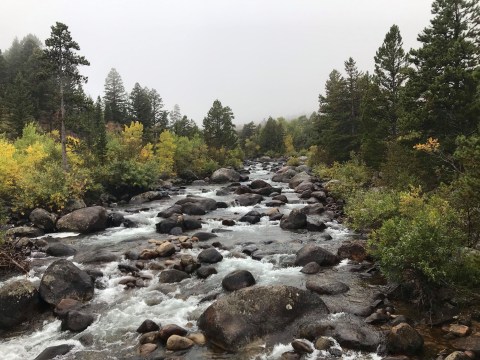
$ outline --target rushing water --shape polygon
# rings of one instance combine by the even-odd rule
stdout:
[[[152,202],[140,206],[115,209],[139,225],[135,228],[112,228],[102,232],[86,236],[70,233],[53,234],[56,240],[75,246],[80,253],[103,249],[120,255],[130,249],[140,249],[148,247],[148,239],[164,239],[168,236],[155,233],[155,225],[159,220],[157,213],[188,194],[200,195],[232,204],[229,208],[216,210],[201,218],[204,220],[202,231],[223,228],[231,231],[219,233],[219,237],[212,240],[222,242],[224,260],[214,265],[218,273],[204,280],[193,277],[178,284],[158,284],[158,271],[144,269],[143,273],[153,276],[146,287],[126,290],[118,283],[125,275],[118,270],[118,263],[130,262],[123,258],[118,262],[94,266],[103,272],[103,277],[97,280],[101,285],[96,288],[93,300],[86,304],[86,309],[96,315],[96,321],[83,332],[78,334],[60,330],[60,321],[48,312],[30,328],[9,335],[0,341],[0,357],[5,360],[18,360],[33,359],[46,347],[68,343],[76,347],[61,359],[124,359],[135,358],[138,341],[137,327],[146,319],[151,319],[161,324],[173,323],[187,328],[193,332],[197,330],[196,319],[213,301],[201,301],[207,296],[222,292],[220,280],[232,270],[243,269],[250,271],[259,285],[281,284],[305,287],[306,275],[302,274],[299,267],[287,266],[293,262],[295,252],[307,241],[314,241],[335,252],[340,243],[351,235],[347,229],[334,222],[328,223],[327,233],[333,238],[327,241],[316,233],[296,233],[281,230],[278,222],[271,222],[265,216],[259,224],[236,223],[233,227],[222,226],[222,219],[236,219],[254,208],[260,211],[268,209],[261,204],[254,207],[233,206],[233,195],[216,196],[217,186],[190,187],[167,200]],[[184,355],[184,359],[278,359],[284,351],[293,350],[288,342],[268,349],[262,345],[245,354],[230,354],[208,347],[195,347]],[[351,272],[347,260],[337,266],[324,271],[324,277],[340,280],[348,284],[351,289],[342,299],[324,297],[328,306],[341,306],[341,302],[353,302],[371,295],[372,290],[365,286],[359,278]],[[32,268],[28,279],[38,285],[45,268],[57,258],[32,258]],[[237,257],[244,245],[254,243],[263,255],[261,260]],[[292,201],[281,210],[287,214],[292,208],[305,206],[291,190],[285,187],[283,193]],[[271,173],[258,164],[251,169],[250,180],[261,179],[269,181]],[[345,351],[342,359],[380,359],[377,355]],[[79,339],[90,333],[94,340],[93,345],[83,346]],[[329,353],[316,351],[306,359],[329,358]],[[181,251],[181,253],[196,256],[202,249],[195,248]],[[81,268],[93,268],[89,265],[75,264]],[[12,281],[22,277],[16,277],[6,281]],[[132,213],[132,209],[141,211]]]

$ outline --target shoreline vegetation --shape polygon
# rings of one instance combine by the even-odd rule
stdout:
[[[137,194],[152,200],[174,185],[213,182],[212,175],[219,168],[242,169],[245,160],[262,158],[295,167],[306,164],[338,205],[340,217],[346,225],[366,237],[368,251],[389,283],[399,284],[398,294],[429,314],[435,314],[449,305],[464,309],[469,320],[479,319],[480,259],[480,30],[478,26],[480,7],[478,1],[456,0],[434,0],[432,7],[432,20],[418,37],[420,48],[405,51],[399,27],[393,24],[373,58],[375,66],[374,73],[359,71],[353,58],[345,60],[343,72],[332,70],[319,99],[319,111],[295,119],[271,118],[260,123],[251,122],[236,130],[234,111],[216,99],[203,120],[203,128],[181,113],[178,105],[171,111],[167,111],[157,90],[136,84],[129,94],[125,91],[120,74],[113,68],[107,76],[103,97],[90,99],[82,90],[81,66],[89,66],[65,24],[57,23],[45,45],[33,35],[14,41],[9,49],[0,53],[0,228],[0,272],[14,269],[28,273],[27,254],[21,253],[36,230],[50,232],[58,228],[57,220],[81,208],[128,204]],[[309,199],[308,191],[300,198]]]

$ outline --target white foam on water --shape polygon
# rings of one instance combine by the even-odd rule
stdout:
[[[0,344],[0,352],[3,360],[20,360],[33,359],[41,352],[48,347],[64,344],[71,344],[79,348],[83,347],[78,340],[63,338],[66,335],[60,331],[61,320],[54,320],[53,322],[47,323],[40,329],[30,334],[23,335],[8,339]]]
[[[59,232],[57,233],[48,233],[36,238],[39,239],[48,237],[51,238],[62,238],[75,237],[80,235],[80,233],[72,232]]]

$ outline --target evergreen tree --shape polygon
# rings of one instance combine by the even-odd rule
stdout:
[[[348,120],[348,125],[350,129],[350,133],[353,137],[357,134],[358,130],[360,110],[360,105],[361,99],[359,87],[359,79],[361,75],[357,68],[355,61],[350,57],[345,63],[345,70],[347,75],[346,79],[347,89],[347,94],[349,102],[350,112]]]
[[[147,88],[142,88],[139,83],[135,83],[134,87],[131,92],[129,98],[130,102],[129,107],[129,111],[130,117],[132,121],[138,121],[143,124],[145,130],[152,128],[152,105],[150,95],[150,90]]]
[[[107,151],[107,144],[106,127],[105,120],[102,108],[101,98],[98,96],[95,105],[94,117],[95,121],[94,125],[95,133],[95,151],[101,163],[103,164],[105,160]]]
[[[57,21],[56,25],[51,27],[51,35],[45,42],[46,48],[44,52],[46,57],[50,63],[56,75],[56,79],[59,90],[60,104],[60,108],[59,112],[61,125],[62,167],[66,172],[68,168],[66,150],[65,108],[65,96],[64,92],[66,87],[79,85],[88,79],[84,76],[80,75],[78,68],[79,65],[90,65],[88,61],[82,56],[76,55],[75,50],[80,50],[78,43],[73,40],[67,26]]]
[[[236,148],[236,137],[235,126],[233,123],[234,116],[232,110],[227,106],[223,107],[219,100],[215,100],[207,115],[203,120],[204,134],[204,138],[207,145],[214,148],[220,148],[224,147],[230,149]]]
[[[239,135],[239,139],[240,147],[245,150],[245,146],[246,140],[252,138],[254,135],[256,130],[256,126],[254,122],[250,122],[246,124],[245,123]]]
[[[104,93],[105,115],[106,121],[112,121],[121,124],[125,124],[128,122],[126,118],[127,108],[127,97],[121,76],[120,75],[115,68],[112,68],[106,78],[104,87],[105,95]]]
[[[4,101],[6,109],[5,113],[5,117],[1,124],[2,130],[8,132],[13,137],[20,136],[25,125],[34,120],[33,115],[34,108],[32,99],[30,95],[29,85],[25,80],[21,72],[19,72],[15,78],[14,82],[10,84],[6,87]]]
[[[172,130],[175,135],[180,136],[188,137],[190,139],[194,137],[195,135],[199,133],[199,131],[198,127],[194,121],[190,119],[185,115],[181,119],[172,124]]]
[[[270,116],[265,125],[261,130],[259,141],[260,148],[263,153],[272,153],[276,155],[280,155],[284,153],[284,129],[281,123]]]
[[[431,11],[434,16],[429,26],[417,37],[422,45],[419,49],[410,51],[410,59],[415,68],[407,85],[408,107],[413,110],[411,115],[416,121],[419,130],[423,132],[426,137],[436,137],[447,146],[448,151],[453,149],[455,135],[472,133],[477,128],[479,113],[473,104],[476,90],[479,83],[474,74],[479,65],[480,56],[478,19],[480,19],[480,12],[478,0],[434,0]]]
[[[175,104],[173,109],[169,114],[169,121],[171,126],[174,126],[174,124],[182,119],[182,117],[179,105],[177,104]]]
[[[397,126],[400,110],[400,103],[399,98],[402,87],[406,79],[407,67],[407,57],[403,47],[403,42],[398,25],[393,25],[386,35],[383,43],[376,53],[375,58],[375,74],[378,85],[382,93],[384,116],[389,120],[389,134],[396,137],[397,131]]]

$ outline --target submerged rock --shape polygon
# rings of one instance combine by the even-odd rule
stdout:
[[[205,311],[199,318],[198,325],[204,332],[209,341],[228,351],[237,351],[253,340],[271,334],[288,331],[287,327],[296,327],[301,320],[310,319],[314,316],[320,318],[328,314],[328,309],[320,298],[311,292],[288,286],[279,285],[275,286],[254,286],[236,291],[219,299],[209,307]]]
[[[134,196],[130,199],[129,204],[136,205],[157,200],[161,200],[166,198],[170,198],[170,197],[166,191],[149,191],[144,193]]]
[[[52,346],[45,349],[33,360],[50,360],[55,358],[58,356],[64,355],[71,351],[74,347],[74,345],[68,344],[61,344],[63,345]]]

